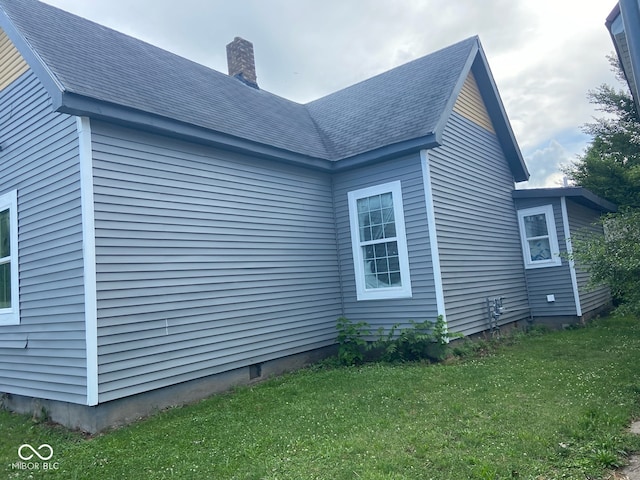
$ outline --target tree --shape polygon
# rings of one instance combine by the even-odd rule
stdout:
[[[620,206],[640,207],[640,118],[632,97],[628,90],[618,90],[604,83],[595,90],[588,93],[590,103],[597,105],[597,109],[606,114],[583,126],[583,131],[593,137],[584,154],[573,163],[564,169],[564,173],[578,185],[582,186]],[[616,57],[608,57],[618,78],[624,78]]]
[[[604,283],[608,284],[621,312],[640,316],[640,209],[627,208],[620,212],[604,216],[599,223],[604,231],[604,235],[585,230],[575,237],[572,237],[573,255],[578,264],[586,266],[590,274],[590,280],[593,284]]]
[[[640,315],[640,116],[629,90],[617,90],[607,85],[602,85],[594,91],[589,91],[588,99],[607,115],[596,119],[594,123],[587,123],[582,129],[593,138],[584,154],[564,171],[575,183],[618,205],[619,213],[607,215],[601,219],[600,234],[595,234],[591,229],[572,239],[574,257],[578,263],[588,269],[593,283],[603,282],[609,285],[615,300],[620,304],[623,311]],[[609,57],[610,62],[618,79],[624,80],[624,75],[616,57]]]

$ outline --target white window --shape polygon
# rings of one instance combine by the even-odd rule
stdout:
[[[555,225],[553,209],[552,204],[538,207],[518,210],[518,218],[524,256],[525,268],[538,268],[562,265]]]
[[[411,288],[402,199],[401,185],[400,180],[385,184],[354,191],[348,193],[350,222],[357,295],[358,300],[401,298],[408,298],[412,296]]]
[[[17,192],[13,191],[0,196],[0,325],[19,324],[18,280],[17,229]]]

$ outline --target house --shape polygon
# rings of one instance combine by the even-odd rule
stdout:
[[[514,184],[529,177],[478,37],[472,37],[303,106],[259,89],[251,43],[238,37],[228,45],[229,76],[35,0],[0,0],[0,388],[5,406],[20,412],[44,407],[54,421],[93,432],[133,419],[157,408],[201,398],[213,392],[289,369],[326,354],[336,342],[335,320],[341,315],[376,327],[444,317],[450,330],[468,335],[541,316],[578,320],[609,302],[606,291],[583,301],[580,274],[560,254],[569,249],[566,232],[612,206],[583,190],[514,193]]]
[[[597,231],[596,224],[601,214],[615,212],[617,207],[610,202],[600,198],[582,187],[533,189],[515,190],[513,194],[517,210],[524,256],[526,282],[532,317],[543,323],[552,323],[559,320],[570,324],[574,317],[583,318],[585,314],[592,316],[608,306],[611,299],[608,286],[590,286],[588,272],[577,267],[571,258],[573,251],[570,239],[580,238],[583,232]],[[563,255],[557,255],[553,253],[558,251]]]
[[[636,0],[620,0],[613,9],[607,18],[605,24],[611,36],[623,71],[628,83],[637,108],[640,106],[640,100],[638,88],[638,83],[640,80],[640,3]]]

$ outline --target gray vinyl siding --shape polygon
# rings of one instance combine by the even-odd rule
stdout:
[[[374,331],[381,326],[387,328],[398,322],[407,326],[410,320],[420,321],[437,319],[437,309],[429,237],[423,178],[419,154],[397,159],[334,175],[334,187],[336,222],[338,237],[338,250],[341,271],[340,276],[343,287],[344,310],[345,316],[354,322],[365,321],[369,323]],[[347,192],[390,182],[396,180],[401,180],[403,203],[412,290],[412,299],[357,300],[348,208]]]
[[[589,275],[587,270],[576,264],[576,273],[580,302],[583,315],[611,302],[611,297],[609,288],[605,285],[597,286],[593,286],[589,285]],[[596,224],[600,216],[599,212],[577,203],[568,198],[566,201],[569,221],[570,233],[572,237],[579,236],[582,231],[588,231],[604,234],[602,227]]]
[[[528,269],[526,271],[532,315],[536,317],[561,316],[573,316],[577,314],[569,263],[566,258],[566,241],[562,217],[561,202],[559,198],[542,198],[538,199],[517,199],[516,204],[518,210],[552,204],[560,254],[563,256],[561,265],[542,268]],[[552,294],[555,298],[554,302],[547,302],[547,296]]]
[[[504,315],[500,318],[502,324],[529,318],[528,303],[517,218],[511,194],[514,187],[513,177],[495,135],[453,111],[444,131],[442,145],[428,152],[447,322],[450,330],[468,335],[485,330],[489,327],[486,297],[503,297]]]
[[[3,147],[0,157],[0,195],[17,188],[18,194],[20,325],[0,327],[0,392],[86,404],[86,370],[81,206],[77,132],[74,117],[53,113],[46,92],[29,70],[0,93],[1,122],[0,131]]]
[[[97,266],[99,402],[109,400],[333,344],[335,340],[335,320],[341,313],[330,175],[260,159],[254,159],[92,121]]]

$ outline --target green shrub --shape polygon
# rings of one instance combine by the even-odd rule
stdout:
[[[443,316],[439,316],[435,322],[427,320],[422,322],[410,321],[411,326],[404,329],[399,329],[399,324],[395,324],[386,334],[382,328],[378,331],[380,337],[373,345],[381,350],[381,360],[390,362],[399,361],[412,361],[428,359],[435,361],[442,361],[449,354],[449,339],[462,336],[458,334],[449,334]]]
[[[449,340],[463,335],[459,334],[451,334],[448,330],[443,317],[439,316],[435,322],[427,320],[422,322],[410,321],[411,326],[403,329],[400,328],[400,324],[395,324],[387,332],[382,326],[377,330],[378,338],[375,342],[367,342],[364,337],[370,334],[370,325],[364,321],[354,323],[345,317],[338,318],[336,327],[338,331],[337,341],[339,346],[338,355],[339,362],[344,365],[352,365],[362,363],[366,351],[373,350],[379,353],[379,359],[388,362],[397,362],[425,360],[442,361],[450,353]]]
[[[640,315],[640,209],[627,209],[617,213],[604,216],[599,223],[600,228],[583,230],[576,237],[571,239],[573,248],[573,259],[581,266],[585,267],[590,274],[592,286],[602,283],[608,284],[622,314]]]
[[[364,357],[364,352],[367,348],[367,342],[363,337],[370,334],[368,323],[363,321],[354,324],[350,320],[345,317],[338,318],[336,327],[338,332],[337,341],[339,346],[338,353],[338,359],[341,364],[346,365],[354,365],[362,362]]]

